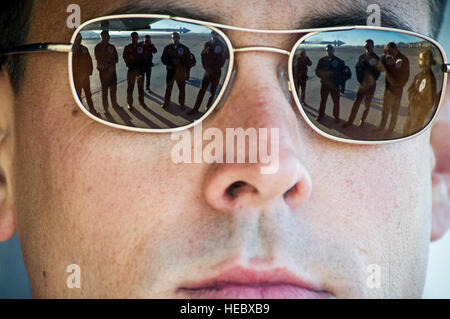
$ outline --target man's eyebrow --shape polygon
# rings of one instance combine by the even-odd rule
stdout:
[[[203,21],[229,25],[228,16],[212,13],[210,8],[208,11],[202,4],[198,5],[192,3],[188,1],[172,1],[168,0],[164,1],[156,0],[149,3],[134,3],[119,7],[107,13],[106,15],[125,14],[160,14],[193,19]],[[353,3],[347,5],[343,4],[331,11],[325,11],[317,9],[313,9],[303,16],[300,23],[293,23],[294,29],[302,29],[359,25],[367,25],[367,19],[370,14],[366,12],[366,6]],[[388,8],[383,8],[381,19],[381,26],[401,29],[410,31],[414,31],[412,26],[403,18],[398,14]],[[237,27],[246,27],[240,25]]]
[[[193,5],[189,3],[183,3],[183,1],[179,1],[175,2],[171,1],[153,1],[150,3],[139,3],[126,5],[110,11],[107,15],[124,14],[157,14],[168,15],[176,17],[181,17],[204,21],[219,23],[224,23],[223,16],[214,14],[206,11],[201,6]]]
[[[358,5],[354,5],[350,6],[340,6],[337,10],[329,11],[323,11],[315,10],[303,18],[301,23],[298,25],[298,29],[305,28],[315,28],[332,27],[343,26],[364,25],[368,25],[367,20],[370,15],[371,14],[366,12],[366,8]],[[380,26],[401,29],[410,31],[414,31],[411,25],[396,13],[388,8],[384,8],[381,17]]]

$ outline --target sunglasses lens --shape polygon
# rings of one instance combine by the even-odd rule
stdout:
[[[221,34],[207,27],[201,25],[160,18],[122,18],[99,21],[88,24],[77,34],[74,40],[72,56],[72,72],[73,88],[79,101],[92,116],[115,125],[144,129],[167,129],[184,127],[205,116],[219,101],[227,85],[230,71],[229,64],[230,55],[227,43]]]
[[[427,126],[436,112],[441,96],[444,82],[443,59],[440,51],[432,42],[413,35],[393,31],[362,29],[353,29],[315,33],[306,37],[297,45],[292,64],[292,71],[295,97],[300,103],[302,111],[317,129],[334,137],[365,141],[377,141],[402,138],[415,134]]]

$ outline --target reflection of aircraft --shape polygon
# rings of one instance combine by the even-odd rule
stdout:
[[[152,32],[177,32],[181,34],[183,33],[187,33],[191,31],[191,30],[185,27],[175,28],[152,28],[150,25],[149,27],[149,31]]]
[[[144,30],[138,30],[140,36],[162,33],[160,34],[167,33],[177,32],[181,34],[190,32],[191,30],[184,27],[178,28],[148,28]],[[99,39],[101,31],[99,30],[86,30],[81,32],[83,39]],[[111,38],[126,38],[130,36],[130,31],[110,31]]]
[[[136,19],[126,18],[128,19],[109,20],[103,21],[100,26],[100,27],[96,24],[89,25],[84,28],[82,32],[83,39],[95,39],[100,37],[100,32],[103,30],[109,30],[111,38],[120,37],[128,37],[132,31],[136,31],[143,36],[147,34],[158,33],[171,33],[176,32],[184,34],[192,31],[184,26],[177,27],[181,24],[171,24],[173,25],[162,24],[161,27],[152,28],[152,24],[158,23],[162,19]]]
[[[88,39],[100,39],[100,32],[102,31],[91,31],[85,30],[87,31],[81,31],[82,38],[85,40]]]
[[[305,44],[318,45],[325,45],[323,46],[329,45],[333,45],[338,47],[346,43],[340,40],[335,40],[333,41],[306,41],[302,42]]]

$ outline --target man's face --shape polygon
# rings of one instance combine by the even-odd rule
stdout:
[[[397,49],[393,47],[389,47],[388,50],[388,54],[393,57],[395,57],[397,55],[398,51]]]
[[[331,46],[327,46],[326,51],[327,56],[329,57],[333,57],[334,53],[334,48]]]
[[[103,42],[109,42],[110,38],[110,37],[109,33],[102,33],[101,36]]]
[[[426,53],[422,52],[419,55],[419,61],[418,59],[419,65],[420,67],[426,69],[430,67],[430,55]]]
[[[173,44],[178,44],[180,41],[180,36],[176,34],[173,34],[172,36],[172,40]]]
[[[282,286],[295,281],[306,282],[309,290],[295,288],[298,296],[371,297],[420,297],[423,287],[431,225],[430,132],[400,143],[372,146],[344,144],[324,138],[311,129],[281,89],[278,70],[287,68],[287,56],[257,52],[236,53],[237,72],[232,90],[223,107],[203,122],[203,128],[279,128],[280,169],[274,174],[264,175],[259,174],[261,164],[175,164],[171,159],[171,150],[175,143],[168,134],[148,134],[128,132],[106,126],[92,120],[80,112],[72,96],[67,73],[67,56],[59,53],[29,55],[22,93],[16,100],[15,125],[15,198],[16,224],[34,297],[79,297],[180,298],[201,296],[268,297],[285,297],[283,290],[272,283],[265,293],[258,285],[241,289],[233,284],[214,291],[212,286],[225,271],[234,270],[224,281],[258,280],[252,272],[259,271],[259,281],[278,280]],[[221,17],[220,23],[259,29],[293,29],[317,10],[329,15],[344,4],[351,8],[355,1],[322,1],[318,9],[316,0],[289,0],[282,6],[275,0],[226,1],[190,0],[177,4],[187,10],[200,11]],[[28,42],[69,42],[73,30],[65,28],[67,1],[47,1],[34,7]],[[290,50],[299,37],[226,31],[235,47],[264,45]],[[429,33],[429,22],[425,16],[417,15],[419,5],[405,0],[388,6],[418,32]],[[106,14],[135,1],[86,1],[79,2],[84,20]],[[75,263],[81,267],[81,289],[68,289],[66,267]],[[367,285],[369,265],[379,265],[381,272],[381,288],[371,290]],[[139,1],[145,3],[163,6],[165,1]]]
[[[78,34],[75,39],[74,44],[74,45],[78,47],[80,46],[82,41],[82,37],[81,34]]]
[[[138,34],[132,34],[131,36],[131,40],[132,44],[137,44],[139,39],[139,38]]]
[[[146,36],[144,42],[146,44],[150,44],[151,42],[151,38],[148,36]]]
[[[369,51],[369,53],[373,52],[373,46],[372,42],[368,41],[367,43],[366,41],[365,47],[368,53]]]

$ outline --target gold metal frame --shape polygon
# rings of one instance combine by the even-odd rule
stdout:
[[[374,144],[380,144],[403,141],[417,136],[421,134],[434,123],[443,103],[450,67],[443,49],[439,43],[433,39],[418,33],[399,29],[373,26],[351,26],[316,28],[287,30],[265,30],[239,27],[204,21],[167,15],[153,14],[123,14],[105,16],[89,20],[80,25],[75,31],[72,36],[70,44],[44,43],[40,44],[28,45],[2,52],[0,54],[7,55],[41,51],[49,51],[69,53],[68,60],[68,67],[71,90],[77,104],[84,113],[92,119],[108,126],[125,130],[130,131],[150,133],[163,133],[174,132],[190,128],[202,121],[213,112],[222,99],[228,88],[233,73],[234,63],[234,54],[239,53],[256,51],[281,54],[289,56],[288,65],[292,65],[296,49],[304,41],[311,36],[321,32],[350,30],[354,29],[381,30],[407,34],[422,38],[430,42],[437,47],[443,59],[443,68],[444,75],[442,91],[439,104],[432,118],[427,125],[421,130],[410,136],[401,138],[377,141],[369,140],[359,140],[336,137],[321,130],[309,119],[304,110],[294,87],[293,71],[291,67],[288,67],[289,82],[289,86],[297,106],[303,118],[314,131],[323,136],[332,140],[345,143],[369,145]],[[226,77],[221,89],[215,101],[203,116],[192,123],[181,127],[164,129],[140,128],[130,127],[123,125],[115,124],[93,116],[84,106],[76,93],[72,73],[72,60],[73,56],[72,49],[73,44],[78,33],[87,25],[95,22],[112,19],[125,19],[128,18],[150,18],[171,19],[177,21],[196,24],[207,27],[215,31],[222,36],[228,48],[230,54],[228,68]],[[273,47],[263,46],[253,46],[234,48],[230,40],[221,30],[222,29],[252,33],[273,34],[282,34],[307,33],[296,42],[291,51]]]

